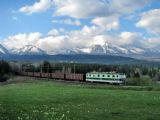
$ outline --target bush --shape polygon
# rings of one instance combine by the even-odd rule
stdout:
[[[6,75],[0,75],[0,82],[4,82],[8,80],[9,79],[9,75],[5,74]]]
[[[139,78],[138,77],[130,78],[127,80],[127,85],[131,85],[140,86],[150,85],[151,83],[151,81],[149,77],[145,76]]]

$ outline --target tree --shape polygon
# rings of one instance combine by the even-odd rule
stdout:
[[[48,73],[46,72],[52,72],[52,68],[50,63],[48,61],[44,61],[42,65],[41,64],[42,72]]]
[[[160,81],[160,73],[157,73],[154,79],[152,80],[156,81]]]
[[[10,66],[6,61],[2,60],[0,62],[0,82],[3,82],[7,80],[8,78],[7,73],[8,75],[11,70]]]

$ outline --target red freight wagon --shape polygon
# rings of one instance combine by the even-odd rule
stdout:
[[[66,80],[71,80],[80,81],[84,81],[85,79],[85,75],[83,74],[76,74],[70,73],[72,74],[66,74]]]
[[[34,72],[34,77],[41,77],[41,73],[39,72]]]
[[[56,79],[60,79],[64,80],[65,78],[65,74],[63,73],[51,73],[51,78]]]
[[[28,76],[32,77],[33,76],[33,72],[28,72]]]
[[[28,76],[28,73],[26,72],[21,72],[20,74],[24,76]]]
[[[50,78],[50,73],[41,73],[41,77],[46,78]]]

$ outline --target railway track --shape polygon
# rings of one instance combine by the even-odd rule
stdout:
[[[58,83],[72,84],[75,85],[75,84],[80,85],[94,85],[109,86],[114,86],[112,85],[107,83],[103,83],[99,82],[100,83],[96,82],[92,82],[80,81],[67,80],[59,79],[43,78],[37,77],[21,76],[16,76],[16,78],[11,80],[10,80],[6,83],[4,84],[11,83],[17,83],[26,82],[41,81],[52,81]]]

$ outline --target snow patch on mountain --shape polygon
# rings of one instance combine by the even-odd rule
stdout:
[[[83,53],[87,53],[87,54],[91,53],[92,49],[90,48],[82,48],[80,49]]]
[[[11,52],[12,54],[25,55],[42,55],[46,54],[46,52],[39,48],[35,46],[29,45],[27,45],[19,49],[12,49]]]
[[[104,45],[106,52],[106,54],[114,54],[112,53],[119,54],[129,54],[129,53],[128,49],[118,46],[110,44],[105,44],[105,47]]]
[[[106,52],[104,47],[100,45],[95,45],[91,47],[91,54],[105,54],[105,52]]]
[[[145,50],[141,48],[137,48],[133,47],[131,48],[129,48],[130,54],[143,54]]]
[[[3,46],[0,44],[0,54],[9,54],[8,50]]]

